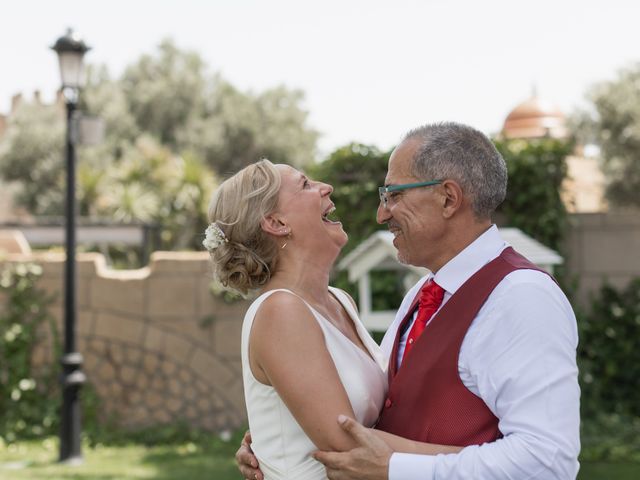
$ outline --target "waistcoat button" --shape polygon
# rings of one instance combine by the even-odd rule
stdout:
[[[385,405],[384,403],[385,408],[390,408],[392,406],[392,402],[390,398],[387,398],[385,401]]]

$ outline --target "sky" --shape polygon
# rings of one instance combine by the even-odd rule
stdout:
[[[640,61],[640,3],[636,0],[421,0],[129,0],[22,0],[3,3],[0,9],[0,113],[8,114],[11,96],[20,92],[28,98],[38,89],[46,102],[51,100],[60,82],[56,54],[48,48],[71,26],[80,32],[92,49],[86,56],[87,63],[105,64],[116,78],[143,53],[152,53],[163,38],[170,38],[181,48],[199,51],[212,73],[218,73],[242,90],[257,92],[283,84],[306,92],[304,107],[309,111],[309,125],[320,131],[319,150],[321,156],[353,140],[386,149],[395,145],[406,130],[428,122],[451,120],[467,123],[489,134],[499,131],[506,115],[535,89],[540,97],[568,113],[586,105],[585,95],[592,84],[613,79],[619,70]]]

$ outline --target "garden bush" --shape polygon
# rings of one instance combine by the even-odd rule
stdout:
[[[0,273],[0,289],[2,300],[0,314],[0,357],[3,361],[0,365],[0,437],[9,443],[17,440],[37,437],[53,433],[57,429],[58,391],[53,367],[34,370],[32,363],[33,352],[39,340],[38,336],[42,331],[42,327],[50,328],[55,339],[55,325],[47,310],[52,299],[36,287],[36,280],[42,275],[42,267],[32,263],[5,264]]]
[[[596,293],[587,312],[578,316],[580,342],[578,355],[579,359],[583,411],[584,417],[592,417],[604,413],[633,417],[640,417],[640,395],[637,387],[640,376],[640,350],[637,345],[640,334],[640,278],[636,278],[623,289],[618,289],[606,284]]]

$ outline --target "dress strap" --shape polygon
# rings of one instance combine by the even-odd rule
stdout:
[[[353,320],[355,322],[359,317],[357,312],[346,293],[342,290],[335,287],[329,286],[329,290],[336,298],[342,305]]]

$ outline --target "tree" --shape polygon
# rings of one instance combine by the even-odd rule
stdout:
[[[99,67],[89,66],[87,70],[87,81],[81,97],[80,111],[86,114],[98,116],[103,120],[105,128],[105,137],[98,145],[90,146],[79,146],[78,151],[77,182],[78,211],[81,216],[98,216],[102,213],[103,194],[105,190],[105,172],[118,165],[125,152],[130,151],[141,133],[131,112],[126,98],[118,81],[113,80],[104,66]]]
[[[592,87],[586,96],[593,106],[589,111],[583,110],[576,113],[571,122],[577,138],[584,143],[596,143],[600,147],[608,182],[606,194],[612,204],[620,206],[640,206],[640,133],[640,62],[620,72],[614,80],[600,83]]]
[[[171,40],[165,40],[160,43],[156,56],[145,54],[136,62],[127,68],[120,82],[120,86],[136,124],[142,130],[156,137],[160,143],[174,149],[179,145],[177,141],[178,131],[193,118],[201,117],[205,112],[207,99],[212,92],[207,90],[213,87],[207,80],[205,63],[197,53],[178,49]]]
[[[307,112],[301,107],[305,96],[300,90],[290,90],[281,86],[257,94],[241,92],[219,75],[209,75],[204,61],[197,53],[178,49],[169,39],[160,44],[156,56],[146,55],[126,70],[121,82],[123,91],[139,129],[153,135],[163,144],[178,152],[188,151],[199,156],[219,174],[226,176],[263,157],[270,158],[279,163],[288,163],[299,167],[309,164],[314,158],[317,132],[307,126]]]
[[[508,225],[519,228],[524,232],[546,245],[557,250],[561,249],[567,222],[567,212],[560,196],[561,187],[567,173],[566,158],[573,148],[571,142],[548,138],[530,140],[494,140],[495,145],[505,160],[509,176],[506,200],[498,207],[498,212],[504,215]]]
[[[85,159],[91,158],[90,162],[96,167],[101,164],[110,163],[116,158],[120,157],[123,150],[135,143],[136,139],[140,134],[149,129],[140,127],[131,110],[129,99],[125,95],[121,81],[112,79],[105,66],[91,66],[87,67],[87,80],[86,85],[82,92],[80,110],[89,114],[99,116],[105,123],[105,137],[102,143],[92,149],[84,149],[83,155]]]
[[[106,170],[96,203],[101,216],[109,217],[119,222],[137,222],[154,223],[162,226],[162,247],[171,249],[192,248],[199,248],[207,221],[206,216],[209,199],[217,182],[213,174],[198,157],[190,155],[178,156],[149,136],[141,136],[136,143],[125,151],[121,159]]]
[[[145,55],[128,67],[120,79],[112,79],[105,67],[88,67],[88,83],[82,93],[80,111],[100,116],[105,122],[106,138],[99,146],[78,147],[78,201],[80,215],[106,216],[123,221],[154,221],[163,226],[163,246],[170,249],[197,245],[196,233],[205,225],[207,203],[218,172],[229,174],[263,157],[300,167],[312,162],[318,133],[307,126],[307,112],[301,107],[305,97],[301,91],[278,87],[257,93],[242,92],[217,75],[210,75],[202,58],[195,52],[180,50],[168,39],[159,44],[157,52]],[[34,104],[23,105],[10,119],[7,133],[0,142],[0,174],[5,180],[17,182],[21,188],[16,203],[35,215],[61,215],[64,190],[64,107]]]
[[[0,144],[0,174],[5,181],[19,183],[19,190],[15,200],[17,205],[25,207],[30,213],[37,215],[61,215],[64,198],[63,156],[64,138],[64,110],[57,105],[43,105],[35,103],[22,103],[9,119],[8,128]]]
[[[309,171],[312,178],[331,184],[334,190],[331,196],[336,206],[336,216],[343,224],[349,236],[349,241],[342,254],[346,254],[376,231],[387,228],[376,223],[376,212],[379,204],[378,187],[384,184],[390,152],[383,152],[374,146],[352,143],[336,150],[323,162],[316,165]]]

